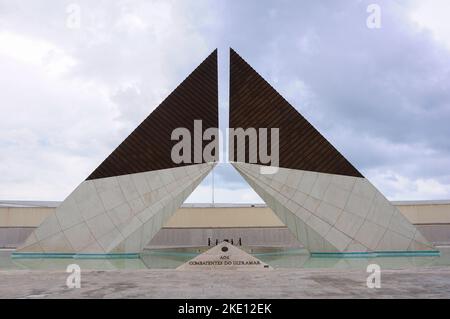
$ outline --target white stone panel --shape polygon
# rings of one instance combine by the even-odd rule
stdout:
[[[322,201],[324,197],[328,187],[330,185],[332,176],[329,174],[318,174],[317,178],[311,191],[310,196],[311,196]]]
[[[145,207],[151,206],[154,203],[158,201],[165,196],[167,192],[166,191],[164,188],[165,187],[162,187],[158,189],[153,191],[148,192],[142,195],[142,199],[144,203]]]
[[[151,191],[151,189],[148,183],[147,182],[146,174],[154,174],[154,172],[150,172],[146,173],[142,173],[134,174],[130,175],[134,183],[137,190],[141,196]]]
[[[64,231],[64,233],[74,251],[79,252],[85,247],[91,244],[96,241],[89,229],[87,225],[84,222],[79,224]],[[52,247],[48,247],[48,250],[51,250]],[[55,252],[60,252],[59,250]]]
[[[118,182],[126,200],[127,202],[140,198],[140,193],[139,193],[131,176],[129,175],[123,175],[117,177]]]
[[[342,232],[338,230],[335,228],[331,228],[329,232],[326,234],[325,238],[328,242],[333,243],[337,250],[341,252],[345,251],[348,245],[352,242],[352,238],[349,237]]]
[[[287,184],[286,183],[286,181],[289,175],[289,171],[287,169],[279,168],[277,172],[274,174],[268,174],[266,175],[271,175],[272,179],[278,182],[283,185]]]
[[[311,228],[307,226],[306,230],[307,238],[307,247],[309,251],[314,252],[321,252],[325,251],[324,239],[324,235],[320,235]]]
[[[69,196],[66,200],[61,203],[59,207],[56,208],[56,216],[62,229],[64,230],[82,222],[83,221],[83,217],[80,212],[76,203],[74,197]]]
[[[338,219],[342,212],[342,211],[343,210],[328,204],[323,201],[321,201],[314,214],[331,225],[334,225]]]
[[[319,205],[320,205],[321,201],[313,197],[309,196],[308,197],[304,203],[303,206],[304,208],[313,213],[315,212]]]
[[[305,246],[303,247],[308,247],[308,243],[307,228],[308,228],[304,222],[299,218],[295,218],[296,227],[297,231],[297,235],[296,238]]]
[[[41,224],[35,231],[36,238],[40,241],[51,236],[60,232],[61,232],[61,228],[59,224],[58,220],[55,214],[52,214],[41,223]]]
[[[83,248],[83,250],[90,253],[91,254],[103,254],[104,252],[104,250],[97,241],[96,241]]]
[[[416,232],[416,228],[408,222],[407,222],[405,217],[400,213],[396,213],[398,214],[393,215],[390,221],[389,226],[388,228],[393,231],[406,237],[411,239],[415,237],[414,236]],[[397,209],[394,210],[398,211]]]
[[[184,167],[185,170],[189,176],[195,178],[201,172],[199,171],[203,168],[199,165],[189,165]]]
[[[134,215],[138,214],[144,210],[147,207],[141,197],[140,197],[133,200],[127,202],[126,204],[128,204],[131,210],[131,213]],[[117,207],[120,209],[121,206]]]
[[[233,163],[234,166],[272,209],[280,219],[305,246],[309,250],[315,252],[356,252],[375,251],[378,245],[385,250],[404,250],[407,243],[410,250],[416,247],[425,247],[434,248],[420,234],[416,244],[416,240],[412,240],[417,232],[414,226],[409,223],[399,211],[395,209],[385,197],[365,178],[320,173],[281,168],[281,174],[269,175],[261,175],[259,165],[240,163]],[[411,239],[408,243],[402,242],[396,235]],[[291,188],[297,184],[296,191]],[[397,245],[391,243],[398,239]]]
[[[299,184],[303,175],[303,171],[300,171],[296,174],[289,174],[286,181],[286,185],[294,189],[298,189]]]
[[[292,213],[288,211],[285,210],[286,220],[286,225],[293,234],[298,234],[298,233],[295,221],[296,216]]]
[[[120,245],[121,242],[123,242],[124,238],[121,234],[118,229],[113,229],[112,231],[104,235],[97,240],[98,244],[100,245],[104,252],[104,253],[108,253],[113,252],[113,250],[116,246]],[[90,252],[85,250],[84,250],[83,252]]]
[[[280,190],[281,194],[283,194],[289,199],[291,199],[295,194],[297,192],[296,189],[290,187],[286,185],[283,185]]]
[[[166,169],[158,171],[158,173],[161,179],[163,184],[166,185],[171,184],[169,183],[175,182],[175,177],[174,177],[171,169]]]
[[[302,207],[308,198],[308,196],[300,191],[297,191],[292,198],[292,200],[299,204]]]
[[[314,172],[304,171],[303,174],[303,176],[298,186],[298,189],[302,192],[306,194],[310,194],[316,180],[318,176],[318,173]]]
[[[149,207],[137,216],[140,224],[135,223],[135,226],[129,226],[127,233],[123,232],[124,240],[114,248],[114,251],[131,251],[140,247],[138,251],[142,250],[151,239],[167,221],[184,201],[192,191],[203,179],[209,172],[209,169],[207,166],[206,169],[200,170],[204,173],[199,173],[194,180],[192,177],[179,179],[178,187],[174,190],[172,194],[167,194],[154,205]],[[187,193],[183,191],[187,188],[191,188],[191,191]]]
[[[329,231],[331,227],[332,226],[321,219],[313,215],[306,221],[306,223],[307,225],[320,235],[324,237]]]
[[[156,190],[160,188],[164,185],[159,174],[152,174],[152,172],[150,172],[146,174],[147,184],[150,188],[152,190]]]
[[[104,207],[106,211],[114,208],[117,207],[123,203],[127,201],[119,185],[114,183],[109,189],[105,185],[100,192],[98,189],[98,193],[102,201]]]
[[[141,244],[144,248],[156,234],[155,232],[154,234],[154,227],[153,225],[154,219],[150,219],[145,223],[144,223],[142,228],[143,230],[141,236]]]
[[[366,218],[367,214],[368,214],[370,209],[371,209],[372,203],[368,201],[366,200],[368,199],[359,196],[352,193],[349,197],[349,198],[345,207],[345,211],[359,216],[363,218]]]
[[[120,227],[124,224],[125,224],[134,216],[133,212],[128,203],[123,203],[123,204],[113,209],[108,211],[107,214],[109,217],[114,226],[119,227]]]
[[[141,221],[141,222],[145,223],[147,221],[156,214],[157,210],[155,208],[149,207],[143,210],[143,211],[136,215]]]
[[[364,222],[364,219],[357,215],[356,215],[343,211],[334,226],[337,229],[346,234],[352,238],[354,238],[354,237],[361,227]]]
[[[140,228],[143,224],[139,218],[137,217],[133,217],[128,223],[124,224],[119,228],[118,229],[124,238],[126,238],[135,231]]]
[[[274,189],[279,190],[284,186],[284,184],[276,180],[271,180],[270,183],[270,187]]]
[[[175,179],[175,181],[177,181],[186,177],[187,177],[187,174],[184,167],[178,167],[180,168],[176,168],[172,169],[172,172]]]
[[[45,253],[60,252],[64,252],[64,253],[73,251],[72,247],[71,246],[66,238],[62,232],[60,232],[47,238],[41,241],[40,244],[43,249]]]
[[[324,193],[323,201],[334,206],[339,208],[344,209],[351,191],[349,191],[335,184],[331,183],[328,187],[325,194]]]
[[[33,253],[44,253],[44,251],[38,242],[34,244],[30,245],[24,247],[21,251]]]
[[[356,178],[351,176],[339,175],[333,175],[332,178],[332,184],[336,185],[337,186],[341,189],[351,192],[352,191],[356,181],[359,178]]]
[[[288,209],[291,213],[295,213],[296,211],[300,209],[300,205],[291,200],[288,200],[285,205],[284,205],[286,209]]]
[[[369,211],[368,215],[366,217],[368,220],[386,228],[389,226],[392,216],[394,215],[395,207],[390,204],[387,201],[381,193],[377,193],[375,197],[373,204]]]
[[[99,215],[90,219],[86,220],[86,223],[89,229],[95,238],[99,238],[115,229],[115,226],[106,212],[103,214]]]
[[[94,185],[97,191],[97,193],[105,192],[112,188],[119,187],[120,187],[117,177],[106,177],[108,178],[104,178],[92,180],[89,182],[92,182]]]
[[[100,198],[98,195],[95,185],[92,181],[85,181],[80,184],[70,196],[75,198],[76,203],[79,211],[85,220],[94,217],[99,214],[106,212]]]
[[[359,242],[365,246],[370,250],[376,250],[377,245],[386,231],[386,229],[382,227],[370,222],[366,220],[360,228],[355,236],[355,240]]]
[[[126,238],[117,245],[113,250],[113,252],[119,253],[128,252],[138,252],[142,250],[142,243],[141,245],[142,237],[143,227],[139,227]]]
[[[390,231],[386,231],[376,248],[376,250],[380,251],[387,250],[393,250],[404,251],[408,250],[409,247],[412,240],[394,232]]]
[[[294,212],[296,216],[300,218],[303,222],[304,221],[308,220],[311,216],[312,215],[309,211],[302,207],[301,207],[296,211]]]
[[[30,236],[25,246],[20,247],[17,251],[64,252],[89,253],[109,253],[113,251],[139,253],[142,248],[142,238],[148,239],[146,243],[150,240],[214,166],[213,164],[201,164],[186,168],[177,168],[175,173],[170,169],[92,180],[84,181],[61,205],[54,214],[48,217]],[[150,231],[145,225],[151,226],[151,235],[143,235],[143,229]]]
[[[368,202],[372,201],[377,191],[375,188],[367,179],[363,178],[357,178],[355,181],[354,188],[353,186],[352,194],[365,198]]]
[[[351,252],[367,252],[367,247],[366,247],[360,243],[359,243],[354,240],[348,245],[346,251]]]
[[[27,247],[35,244],[38,243],[38,239],[36,237],[35,232],[32,232],[28,238],[27,238],[22,246],[25,247]]]

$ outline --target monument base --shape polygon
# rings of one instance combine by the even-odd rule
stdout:
[[[80,254],[74,253],[27,253],[15,252],[10,256],[14,259],[42,259],[46,258],[53,259],[136,259],[140,258],[138,253],[116,253],[98,254],[78,253]]]
[[[343,253],[335,252],[310,252],[311,257],[326,258],[365,258],[388,257],[419,257],[440,256],[440,251],[436,250],[431,251],[385,251],[363,252],[341,252]]]
[[[272,267],[253,256],[231,244],[225,241],[221,243],[176,268],[178,270],[215,270],[213,271],[222,270],[266,270],[273,269]]]

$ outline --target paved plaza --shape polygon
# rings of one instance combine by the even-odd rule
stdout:
[[[59,271],[40,271],[18,270],[0,271],[0,298],[450,298],[450,267],[430,267],[426,268],[412,268],[400,270],[383,270],[381,277],[381,289],[367,289],[366,281],[368,274],[360,270],[302,269],[281,269],[269,271],[210,271],[140,270],[84,271],[81,276],[81,288],[69,289],[66,285],[67,272]]]

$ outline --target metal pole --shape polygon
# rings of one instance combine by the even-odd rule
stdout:
[[[212,206],[214,207],[215,202],[213,201],[215,201],[214,196],[214,191],[215,187],[214,182],[214,167],[212,170]]]

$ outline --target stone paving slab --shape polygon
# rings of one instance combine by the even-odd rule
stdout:
[[[339,270],[279,269],[271,271],[240,272],[236,271],[207,271],[141,270],[86,271],[82,272],[80,289],[70,289],[66,287],[67,273],[60,271],[30,271],[26,270],[0,271],[0,298],[450,298],[450,267],[432,267],[428,268],[416,268],[401,270],[382,270],[380,289],[369,289],[366,285],[367,272],[348,270]]]

